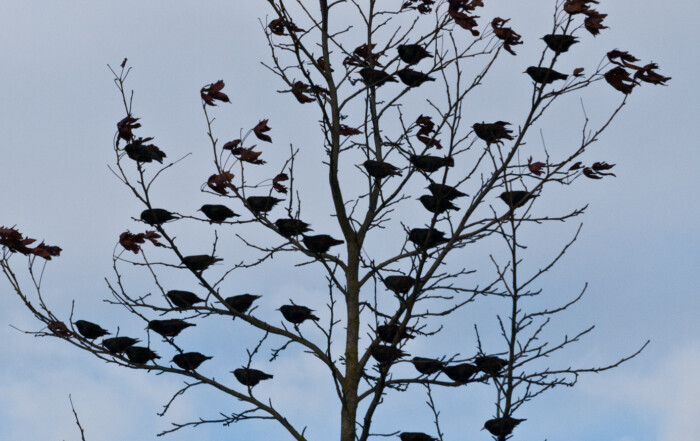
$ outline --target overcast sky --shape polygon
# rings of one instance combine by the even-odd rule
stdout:
[[[275,91],[285,88],[260,62],[270,60],[260,22],[271,14],[264,1],[165,2],[124,0],[119,2],[25,0],[4,4],[0,18],[0,146],[0,223],[64,248],[63,255],[48,265],[43,282],[47,301],[67,321],[74,299],[76,317],[144,333],[123,309],[105,304],[112,252],[120,232],[143,229],[131,219],[143,210],[106,167],[113,162],[112,138],[123,111],[107,65],[117,66],[125,56],[133,67],[128,85],[135,90],[134,110],[145,125],[140,134],[154,137],[172,160],[193,152],[154,189],[158,205],[189,213],[216,199],[198,190],[213,170],[198,93],[201,86],[223,78],[233,104],[215,109],[217,136],[227,140],[269,117],[274,143],[265,149],[286,152],[290,143],[301,148],[304,162],[298,185],[307,191],[307,213],[318,233],[341,234],[329,212],[329,192],[317,185],[323,153],[313,105],[301,106]],[[618,48],[661,65],[660,73],[674,77],[667,87],[644,86],[635,90],[623,112],[586,158],[614,163],[617,177],[598,181],[585,180],[540,198],[538,213],[553,213],[590,203],[579,241],[542,285],[554,305],[589,283],[589,293],[576,308],[556,320],[552,335],[563,335],[596,324],[593,335],[551,363],[557,366],[605,364],[635,350],[649,338],[652,344],[638,358],[614,371],[581,379],[577,387],[552,391],[524,406],[516,439],[646,441],[691,440],[700,432],[700,383],[693,367],[700,365],[700,294],[696,274],[700,261],[698,147],[694,134],[698,118],[697,5],[689,2],[603,1],[599,6],[610,28],[596,38],[582,32],[582,42],[561,60],[568,70],[583,65],[590,71],[606,51]],[[180,380],[107,365],[56,339],[35,339],[12,328],[35,330],[38,324],[5,282],[0,280],[0,425],[7,440],[79,440],[67,397],[71,393],[89,441],[150,440],[171,424],[241,410],[238,401],[207,390],[197,391],[178,402],[163,419],[155,415],[182,384]],[[524,36],[516,58],[504,53],[469,110],[469,120],[521,120],[531,84],[521,72],[536,61],[543,43],[537,39],[551,30],[552,1],[506,1],[490,4],[480,12],[482,27],[494,16],[512,17],[512,26]],[[311,440],[337,437],[337,408],[323,368],[297,348],[269,367],[275,378],[255,391],[269,397],[300,426],[308,425]],[[237,275],[227,290],[261,293],[260,314],[265,315],[290,298],[322,310],[326,302],[326,286],[317,264],[295,269],[298,259],[280,258],[270,266]],[[494,414],[492,388],[455,388],[438,395],[445,440],[490,439],[479,427]],[[233,385],[228,372],[243,363],[245,337],[257,337],[238,322],[214,320],[181,337],[183,345],[214,355],[205,371]],[[377,419],[381,430],[434,431],[422,391],[390,397]],[[289,438],[272,423],[256,421],[227,427],[209,426],[170,434],[171,441]],[[576,220],[566,225],[531,231],[529,256],[544,263],[576,232]],[[571,132],[563,130],[582,121],[578,95],[543,121],[542,132],[549,146],[564,143]],[[447,327],[468,353],[473,351],[473,322],[494,323],[493,308],[473,309]],[[611,109],[622,95],[601,82],[581,96],[587,109]],[[193,254],[208,252],[213,233],[210,228],[180,228],[178,236]],[[239,259],[247,251],[231,232],[226,231],[221,256]],[[149,291],[147,274],[130,272],[128,286]],[[440,351],[450,343],[416,342],[411,351]],[[168,280],[186,290],[197,286],[183,274]],[[529,143],[540,145],[539,133]],[[19,271],[25,261],[14,258]]]

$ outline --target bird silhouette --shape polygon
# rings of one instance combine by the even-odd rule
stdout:
[[[547,68],[541,67],[529,66],[525,72],[537,83],[550,84],[557,80],[566,80],[569,76]]]
[[[502,143],[503,139],[511,140],[515,139],[511,136],[512,130],[506,128],[509,123],[502,121],[498,121],[494,123],[476,123],[472,126],[476,135],[487,142],[487,144],[496,143]]]
[[[479,370],[476,366],[468,363],[464,363],[455,365],[443,367],[442,370],[449,378],[458,383],[462,384],[466,384]]]
[[[393,276],[388,276],[383,279],[385,284],[386,288],[398,294],[407,294],[414,286],[417,280],[409,276],[401,275],[391,275]]]
[[[431,182],[427,188],[435,197],[451,201],[460,197],[467,196],[468,195],[459,191],[454,187],[448,185]]]
[[[131,346],[125,349],[126,355],[130,362],[134,364],[141,365],[145,364],[149,361],[154,360],[162,358],[146,347],[136,346]]]
[[[102,340],[102,345],[110,354],[117,355],[123,353],[126,349],[140,342],[140,340],[130,337],[123,336],[119,337],[115,337]]]
[[[310,251],[317,254],[324,254],[333,246],[339,245],[344,243],[344,241],[335,239],[328,235],[323,234],[319,235],[309,236],[303,235],[303,243],[308,249]]]
[[[454,167],[454,159],[451,157],[440,157],[428,155],[410,155],[409,160],[414,166],[417,169],[424,172],[431,173],[436,171],[443,167]]]
[[[271,375],[259,370],[250,368],[240,368],[233,371],[232,372],[241,385],[242,384],[249,387],[253,387],[263,380],[272,379],[274,375]]]
[[[403,69],[398,71],[397,74],[402,82],[406,85],[410,87],[418,87],[427,81],[435,81],[435,78],[431,77],[427,74],[413,70],[408,68]]]
[[[140,217],[142,221],[148,224],[153,226],[160,225],[176,218],[172,213],[167,210],[163,209],[156,208],[154,209],[149,209],[142,211]]]
[[[363,82],[368,86],[380,87],[388,82],[398,82],[392,75],[380,70],[373,69],[366,67],[359,71],[361,77]]]
[[[508,365],[508,361],[502,359],[494,356],[481,356],[474,359],[474,363],[479,370],[491,376],[495,377]]]
[[[528,191],[515,190],[517,191],[507,191],[502,193],[499,197],[502,200],[512,209],[524,206],[528,202],[537,195],[530,195]]]
[[[236,311],[241,314],[245,314],[255,300],[262,297],[258,295],[246,294],[242,294],[240,295],[232,296],[225,299],[226,304],[232,309]]]
[[[196,326],[196,324],[186,322],[180,319],[168,319],[164,320],[153,320],[149,321],[147,328],[159,334],[164,337],[173,337],[177,336],[180,332],[188,327]]]
[[[362,165],[364,166],[368,174],[373,177],[378,179],[382,179],[391,176],[402,176],[401,172],[398,168],[391,164],[386,162],[371,160],[366,160]]]
[[[185,266],[191,270],[196,272],[200,272],[206,270],[210,266],[224,259],[214,257],[209,255],[190,255],[182,258],[182,262]]]
[[[505,417],[491,419],[485,422],[484,429],[488,430],[493,436],[499,437],[499,441],[504,440],[507,436],[511,434],[513,430],[517,425],[526,420],[527,419],[519,419],[513,418],[509,416],[503,416]]]
[[[313,310],[307,307],[299,305],[283,305],[279,309],[286,320],[296,325],[302,323],[308,319],[315,321],[319,321],[319,318],[313,314]]]
[[[406,339],[412,339],[415,337],[409,333],[409,328],[405,328],[399,337],[400,325],[396,324],[391,325],[387,324],[377,326],[377,335],[381,341],[388,343],[393,343],[395,338],[399,336],[397,340]]]
[[[175,355],[171,361],[182,369],[195,371],[204,361],[211,359],[212,357],[204,355],[198,352],[190,352],[186,353]]]
[[[578,42],[578,38],[571,35],[561,34],[548,34],[542,38],[550,49],[558,54],[560,53],[567,52],[572,45]]]
[[[179,308],[191,308],[194,304],[204,302],[204,300],[199,297],[195,294],[191,292],[187,291],[175,290],[171,290],[166,293],[166,295],[172,303]]]
[[[279,232],[283,237],[288,238],[294,237],[302,234],[311,230],[309,227],[310,225],[298,219],[286,218],[281,218],[274,222]]]
[[[124,149],[128,157],[133,160],[140,163],[149,163],[155,160],[161,164],[166,156],[167,155],[154,145],[137,143],[131,143],[126,145]]]
[[[415,228],[409,231],[408,239],[415,244],[418,248],[427,249],[449,241],[449,239],[444,237],[444,233],[434,228]]]
[[[232,217],[236,217],[240,216],[227,207],[223,205],[206,204],[201,207],[199,211],[203,212],[206,217],[213,223],[222,223],[227,219]]]
[[[402,351],[398,348],[390,345],[375,345],[370,349],[370,354],[375,360],[381,364],[390,364],[394,362],[407,355],[409,355]]]
[[[399,436],[402,441],[437,441],[437,438],[432,437],[424,433],[416,432],[402,432]]]
[[[88,321],[82,320],[78,320],[74,322],[74,323],[80,334],[85,338],[90,340],[101,337],[105,335],[109,335],[110,333],[96,324]]]
[[[410,65],[414,65],[419,63],[422,59],[427,58],[432,56],[424,47],[418,44],[407,44],[405,45],[399,45],[397,48],[400,59],[404,62]]]
[[[278,203],[285,200],[269,196],[251,196],[246,199],[247,204],[252,211],[257,214],[264,213],[271,211],[274,206]]]
[[[419,357],[414,357],[411,361],[415,368],[422,374],[431,375],[440,371],[445,367],[445,363],[439,360],[427,358]]]
[[[439,198],[431,195],[424,195],[418,198],[424,207],[429,211],[433,213],[439,214],[443,213],[448,210],[458,210],[459,208],[446,199]]]

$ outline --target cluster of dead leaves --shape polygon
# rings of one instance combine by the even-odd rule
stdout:
[[[355,48],[352,53],[344,59],[343,64],[347,66],[369,67],[382,66],[378,61],[379,57],[383,54],[378,54],[373,52],[376,44],[367,45],[366,43]]]
[[[247,162],[252,164],[261,165],[267,162],[258,157],[263,153],[254,151],[255,145],[248,148],[240,147],[239,145],[242,140],[238,139],[233,141],[227,142],[223,147],[224,150],[230,150],[233,155],[237,157],[240,161]]]
[[[303,104],[308,103],[314,102],[317,100],[307,95],[307,93],[311,93],[317,96],[322,95],[328,96],[330,93],[330,91],[320,86],[314,85],[313,86],[306,84],[301,81],[297,81],[292,84],[292,89],[285,92],[291,92],[297,100],[298,102]]]
[[[442,146],[439,140],[434,138],[437,134],[435,130],[435,125],[430,116],[421,115],[416,119],[416,124],[419,128],[417,135],[418,140],[420,141],[428,147],[435,147],[438,149],[442,149]]]
[[[584,27],[594,36],[599,34],[601,29],[607,29],[607,27],[602,24],[603,20],[607,17],[607,14],[603,14],[592,8],[589,4],[598,4],[599,2],[595,0],[567,0],[564,4],[564,11],[571,15],[582,14],[586,15],[584,22]]]
[[[138,122],[139,118],[135,118],[129,115],[117,123],[118,135],[118,139],[122,139],[127,142],[131,142],[134,139],[133,130],[142,126]]]
[[[582,170],[582,174],[588,178],[593,179],[601,179],[605,176],[611,176],[616,177],[615,173],[607,172],[607,171],[613,168],[616,164],[609,164],[605,162],[595,162],[590,166],[586,166],[581,163],[583,162],[577,162],[568,169],[571,171]]]
[[[633,64],[640,60],[625,51],[624,52],[616,49],[607,53],[608,60],[617,66],[604,74],[606,81],[615,89],[625,94],[630,94],[634,87],[640,84],[639,81],[657,85],[659,84],[663,85],[672,77],[665,77],[654,71],[660,67],[655,63],[651,63],[641,66]],[[629,73],[626,69],[630,69]]]
[[[417,10],[421,14],[426,14],[430,13],[435,2],[435,0],[407,0],[402,4],[401,10]]]
[[[276,35],[281,36],[287,35],[286,31],[297,33],[298,32],[303,32],[305,31],[297,26],[292,22],[281,17],[271,21],[268,25],[270,32]]]
[[[524,44],[521,40],[521,35],[515,32],[512,28],[504,27],[504,25],[511,19],[504,19],[497,17],[492,20],[491,24],[495,36],[504,42],[503,45],[504,49],[513,55],[517,55],[512,48],[513,45]]]
[[[481,33],[475,29],[478,25],[476,20],[480,16],[470,15],[477,7],[483,7],[484,5],[483,0],[448,0],[448,13],[457,25],[471,32],[473,36],[477,36]]]
[[[231,182],[235,176],[230,172],[224,172],[220,174],[214,174],[209,177],[207,181],[207,186],[212,190],[222,195],[226,195],[228,187],[232,186]]]
[[[200,95],[202,99],[206,105],[215,106],[217,105],[215,101],[218,101],[230,103],[229,97],[224,93],[222,91],[225,86],[223,79],[203,87],[200,91]]]
[[[147,239],[154,245],[158,247],[164,247],[166,246],[156,240],[162,237],[155,231],[147,231],[144,233],[137,233],[139,234],[130,233],[128,230],[120,234],[119,242],[126,250],[131,251],[136,254],[141,251],[141,244],[144,244]]]
[[[57,246],[52,246],[46,245],[43,241],[38,245],[32,247],[28,246],[36,241],[36,239],[25,237],[15,227],[0,227],[0,245],[12,253],[17,252],[24,255],[31,255],[40,257],[46,260],[50,260],[54,257],[59,256],[62,249]]]
[[[344,124],[340,124],[339,127],[339,134],[342,136],[350,136],[362,134],[362,133],[363,132],[356,128],[350,127]]]

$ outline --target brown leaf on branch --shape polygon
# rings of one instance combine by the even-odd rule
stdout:
[[[38,245],[35,248],[31,249],[31,254],[32,254],[38,257],[44,258],[46,260],[50,260],[54,257],[59,256],[62,250],[60,247],[47,245],[43,242]]]
[[[401,10],[417,10],[421,14],[427,14],[432,12],[432,6],[435,2],[435,0],[407,0],[402,4]]]
[[[619,91],[625,94],[629,94],[632,90],[637,84],[634,80],[624,68],[617,66],[604,74],[604,77],[609,84],[614,88]]]
[[[570,171],[573,170],[577,170],[581,168],[582,166],[582,162],[579,161],[572,165],[569,169]]]
[[[573,76],[578,77],[582,76],[584,71],[584,68],[582,68],[578,67],[580,68],[575,68],[573,72]]]
[[[473,12],[478,7],[483,7],[484,5],[482,0],[448,0],[448,13],[457,25],[471,32],[473,36],[479,36],[479,31],[475,29],[478,25],[475,19],[480,17],[479,16],[473,15],[468,15],[468,13]]]
[[[639,61],[640,60],[627,52],[615,49],[605,54],[610,62],[619,66],[629,68],[637,70],[642,68],[632,63]]]
[[[308,103],[315,102],[315,99],[309,96],[304,93],[310,90],[310,86],[300,81],[296,81],[292,86],[291,92],[297,100],[298,102],[303,104]]]
[[[435,124],[432,121],[431,117],[422,115],[417,118],[416,123],[420,128],[417,135],[428,135],[434,131]]]
[[[231,149],[232,154],[237,157],[240,161],[247,162],[253,164],[261,165],[267,162],[259,158],[262,152],[256,152],[252,150],[256,147],[254,146],[249,148],[237,147]]]
[[[288,175],[284,173],[279,174],[273,178],[273,187],[277,192],[286,194],[287,192],[287,188],[283,185],[279,183],[285,181],[289,179]]]
[[[71,335],[70,331],[64,323],[60,321],[54,321],[49,323],[47,327],[51,332],[60,337],[66,337]]]
[[[583,175],[591,179],[602,179],[602,176],[599,176],[595,171],[588,167],[587,167],[583,169]]]
[[[214,174],[209,177],[207,183],[208,187],[214,191],[222,195],[227,195],[227,186],[231,185],[234,175],[229,172],[224,172],[220,174]]]
[[[546,163],[540,162],[532,162],[532,158],[531,156],[528,160],[528,168],[530,172],[538,176],[542,175],[544,172],[543,168],[546,167]]]
[[[202,99],[206,105],[214,106],[218,105],[214,101],[230,102],[229,97],[225,93],[221,92],[225,85],[223,80],[220,80],[216,82],[203,87],[200,91],[200,95]]]
[[[154,231],[147,231],[144,233],[132,234],[128,230],[120,235],[119,242],[125,249],[134,253],[137,254],[141,249],[140,245],[145,243],[147,239],[154,245],[158,247],[166,247],[161,243],[157,241],[161,236]]]
[[[579,14],[580,13],[584,13],[590,9],[589,3],[598,4],[599,2],[595,0],[567,0],[564,4],[564,11],[571,15]]]
[[[132,130],[139,128],[142,125],[136,121],[140,119],[129,116],[127,116],[117,123],[118,134],[118,138],[129,142],[133,139],[133,135]]]
[[[24,237],[18,230],[14,228],[0,227],[0,245],[6,248],[11,252],[18,252],[24,255],[27,255],[31,253],[31,249],[26,245],[28,245],[36,241],[33,239]]]
[[[362,134],[362,133],[363,132],[356,128],[353,128],[343,124],[340,124],[339,129],[339,134],[342,136],[350,136]]]
[[[222,148],[224,150],[232,150],[237,147],[239,146],[242,141],[241,139],[235,139],[224,144]]]
[[[124,59],[120,65],[120,66],[122,69],[125,68],[127,62],[127,58],[124,58]]]
[[[658,69],[658,65],[655,63],[651,63],[642,67],[634,74],[634,78],[647,83],[654,84],[659,84],[664,85],[665,82],[671,79],[671,77],[665,77],[654,71],[656,69]]]
[[[286,21],[285,19],[280,17],[271,21],[268,25],[270,32],[276,35],[282,36],[286,35],[285,31],[298,32],[304,32],[304,30],[295,25],[293,22]]]
[[[267,125],[268,121],[267,119],[260,121],[253,129],[255,136],[260,140],[268,142],[272,142],[271,136],[264,134],[272,129]]]
[[[432,147],[436,147],[438,149],[442,149],[442,146],[439,140],[435,139],[434,140],[432,136],[421,135],[417,135],[418,140],[425,144],[428,148]]]
[[[376,46],[376,44],[367,45],[366,43],[359,46],[354,49],[352,54],[348,56],[344,59],[343,64],[347,66],[370,67],[382,66],[383,65],[377,61],[382,54],[376,54],[372,52]]]
[[[491,24],[493,31],[497,38],[503,41],[503,45],[504,49],[513,55],[517,55],[512,48],[513,45],[524,44],[521,40],[521,35],[515,32],[512,28],[504,27],[504,25],[511,19],[504,19],[497,17],[492,20]]]
[[[595,10],[591,9],[585,12],[586,18],[584,21],[584,26],[591,34],[595,36],[599,34],[601,29],[607,29],[608,27],[602,24],[603,20],[607,17],[607,14],[602,14]]]

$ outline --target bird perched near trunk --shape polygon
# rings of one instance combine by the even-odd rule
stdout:
[[[167,210],[163,209],[156,208],[154,209],[149,209],[142,211],[140,217],[142,221],[152,226],[160,225],[176,218],[172,213]]]
[[[141,365],[145,364],[149,361],[162,358],[147,347],[135,346],[129,346],[125,351],[126,355],[130,362],[134,364]]]
[[[572,45],[577,43],[578,39],[572,35],[560,34],[548,34],[542,38],[545,42],[548,47],[557,54],[567,52]]]
[[[320,319],[312,313],[314,311],[307,307],[299,305],[283,305],[279,309],[286,320],[296,325],[300,324],[309,319],[314,321],[318,321]]]
[[[175,355],[171,361],[182,369],[195,371],[204,361],[211,359],[212,357],[204,355],[198,352],[190,352],[186,353]]]
[[[124,336],[120,337],[115,337],[102,340],[102,345],[110,354],[117,355],[123,353],[126,349],[140,342],[141,340],[129,337]]]
[[[380,87],[388,82],[398,82],[392,75],[380,70],[373,69],[366,67],[359,71],[361,77],[363,82],[368,86]]]
[[[88,321],[82,320],[78,320],[74,322],[74,323],[80,334],[85,338],[90,340],[101,337],[105,335],[109,335],[110,333],[96,324]]]
[[[204,302],[204,300],[200,298],[195,294],[191,292],[187,291],[175,290],[171,290],[166,293],[166,295],[173,304],[179,308],[191,308],[194,304]]]
[[[163,160],[167,155],[156,146],[149,144],[131,143],[126,145],[124,149],[128,157],[133,160],[140,163],[149,163],[155,160],[156,161],[162,164]]]
[[[196,324],[186,322],[180,319],[168,319],[164,320],[153,320],[149,321],[147,328],[159,334],[164,337],[173,337],[177,336],[180,332],[188,327],[196,326]]]
[[[388,345],[377,345],[371,348],[370,354],[373,358],[381,364],[390,364],[407,355],[409,355],[402,351],[398,348]]]
[[[419,357],[415,357],[410,361],[418,371],[422,374],[431,375],[440,371],[445,367],[445,363],[439,360],[427,358]]]
[[[201,207],[199,211],[203,212],[206,217],[213,223],[222,223],[227,219],[232,217],[236,217],[240,216],[227,207],[223,205],[210,204],[206,204]]]
[[[282,236],[286,238],[289,238],[301,235],[306,232],[311,231],[309,227],[310,225],[298,219],[286,218],[282,218],[275,221],[275,225]]]
[[[253,212],[257,214],[269,212],[277,203],[284,201],[285,200],[269,196],[251,196],[245,199],[249,207]]]
[[[431,77],[427,74],[413,70],[408,68],[401,69],[397,73],[402,82],[406,85],[410,87],[417,87],[421,86],[424,82],[429,81],[435,81],[435,78]]]
[[[371,160],[367,160],[362,164],[365,168],[368,174],[373,177],[378,179],[382,179],[391,176],[401,176],[401,172],[398,168],[391,164],[386,162]]]
[[[507,191],[502,193],[499,197],[502,200],[512,209],[520,207],[524,205],[533,198],[538,197],[535,195],[530,195],[528,191],[515,190],[517,191]]]
[[[259,370],[250,368],[240,368],[233,371],[232,372],[238,381],[242,384],[249,387],[253,387],[263,380],[272,379],[274,375],[271,375]]]
[[[418,170],[430,173],[434,172],[443,167],[454,167],[454,159],[451,157],[440,157],[428,155],[410,155],[409,160],[414,166]]]
[[[182,258],[182,262],[185,266],[191,270],[196,272],[200,272],[206,270],[210,266],[224,259],[214,257],[209,255],[192,255],[190,256],[186,256]]]
[[[402,441],[437,441],[437,439],[428,435],[424,433],[416,432],[402,432],[399,436]]]
[[[448,185],[431,182],[427,188],[436,198],[438,198],[450,201],[468,195],[459,191],[454,187]]]
[[[537,83],[550,84],[557,80],[566,80],[569,76],[547,68],[541,67],[529,66],[525,72]]]
[[[308,248],[308,250],[316,254],[324,254],[333,246],[339,245],[344,243],[344,241],[332,238],[330,235],[321,234],[321,235],[308,236],[304,235],[303,240],[304,245]]]
[[[487,142],[487,144],[495,143],[497,144],[502,143],[502,139],[514,140],[513,136],[511,136],[512,130],[506,128],[510,123],[502,121],[498,121],[494,123],[475,123],[472,127],[476,135]]]
[[[398,294],[407,294],[414,286],[417,280],[409,276],[401,275],[391,275],[393,276],[388,276],[383,279],[385,284],[386,288]]]
[[[419,248],[427,249],[449,241],[449,239],[444,237],[444,233],[434,228],[417,228],[410,230],[408,238],[413,243]]]
[[[447,366],[442,369],[442,370],[449,378],[458,383],[462,384],[466,384],[479,370],[476,366],[468,363],[464,363],[462,364]]]
[[[245,314],[255,300],[261,297],[260,295],[244,294],[232,296],[225,299],[226,304],[232,309],[237,312],[241,314]]]
[[[381,341],[388,343],[393,343],[395,338],[399,336],[397,340],[406,339],[412,339],[415,337],[409,333],[409,328],[405,328],[399,337],[400,325],[396,324],[393,325],[385,324],[377,327],[377,335]]]
[[[424,207],[429,211],[437,214],[441,214],[448,210],[459,210],[459,208],[453,204],[449,200],[438,198],[434,196],[430,195],[424,195],[418,198]]]
[[[422,59],[427,58],[432,56],[424,47],[418,44],[407,44],[405,45],[399,45],[397,48],[400,59],[404,62],[410,65],[414,65],[419,63]]]
[[[491,376],[495,377],[508,365],[508,361],[502,359],[494,356],[481,356],[476,358],[475,358],[474,362],[478,369],[483,372]]]
[[[496,418],[486,421],[484,425],[484,429],[488,430],[492,434],[500,439],[504,439],[511,434],[513,430],[517,425],[526,420],[527,419],[519,419],[513,418],[509,416],[504,416],[506,417]]]

